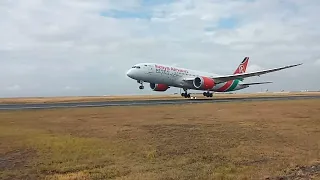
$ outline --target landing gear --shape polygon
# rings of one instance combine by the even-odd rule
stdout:
[[[181,96],[186,98],[190,98],[192,96],[190,94],[186,93],[181,93]]]
[[[141,84],[139,87],[140,90],[144,89],[143,81],[139,80],[136,81],[140,84]]]
[[[202,94],[206,97],[213,97],[213,93],[211,93],[208,91],[209,92],[205,92]]]
[[[181,92],[181,96],[186,98],[190,98],[191,97],[190,93],[187,92],[187,89],[182,89],[186,92],[182,93]]]

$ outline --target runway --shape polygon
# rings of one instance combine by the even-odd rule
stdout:
[[[203,99],[186,99],[152,100],[138,100],[116,101],[94,102],[80,102],[60,103],[56,103],[22,104],[0,104],[0,110],[12,110],[35,109],[43,109],[64,108],[68,108],[91,107],[97,107],[120,106],[141,106],[160,105],[173,104],[171,105],[186,104],[209,103],[235,102],[254,101],[264,101],[287,100],[310,99],[319,99],[320,96],[281,96],[279,97],[272,96],[268,97],[255,97],[235,98]]]

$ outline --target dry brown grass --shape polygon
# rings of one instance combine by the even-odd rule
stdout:
[[[0,112],[0,179],[116,179],[121,180],[146,179],[261,179],[266,177],[286,174],[285,170],[298,165],[309,165],[320,160],[320,100],[297,100],[295,101],[259,102],[230,103],[164,106],[130,107],[87,108],[75,109],[7,111]]]
[[[159,95],[142,95],[122,96],[84,96],[76,97],[78,96],[72,97],[42,97],[20,98],[0,98],[0,104],[4,104],[27,103],[47,103],[68,102],[78,102],[101,101],[110,101],[133,100],[156,100],[177,99],[181,99],[184,98],[179,95],[160,95],[162,93],[159,93]],[[290,93],[284,92],[281,92],[277,93],[248,93],[232,94],[228,94],[220,93],[214,94],[214,98],[233,98],[254,97],[277,96],[288,96],[315,95],[319,95],[320,97],[320,92],[296,92]],[[201,94],[196,94],[195,97],[200,98],[206,98]]]

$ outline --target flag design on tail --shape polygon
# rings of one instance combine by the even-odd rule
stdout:
[[[231,80],[224,83],[225,84],[216,91],[221,92],[225,92],[232,91],[237,87],[241,80],[242,81],[244,80],[242,79],[234,79],[236,80]],[[247,66],[249,61],[249,57],[245,57],[238,67],[237,68],[234,73],[235,74],[241,74],[246,72]]]
[[[246,72],[247,66],[249,61],[249,57],[245,57],[238,67],[235,71],[234,74],[241,74]]]

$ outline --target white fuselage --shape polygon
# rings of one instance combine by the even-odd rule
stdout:
[[[151,63],[142,63],[134,66],[127,72],[127,76],[133,79],[140,81],[147,82],[155,84],[165,84],[169,86],[180,88],[189,89],[196,89],[192,83],[187,82],[182,80],[186,78],[207,77],[213,77],[218,75],[216,74],[188,69],[183,68],[173,67],[166,65]],[[239,84],[240,80],[233,80],[233,81],[217,84],[210,91],[224,92],[228,91],[232,91],[242,89],[248,87],[243,85]],[[223,88],[228,82],[228,88]]]

